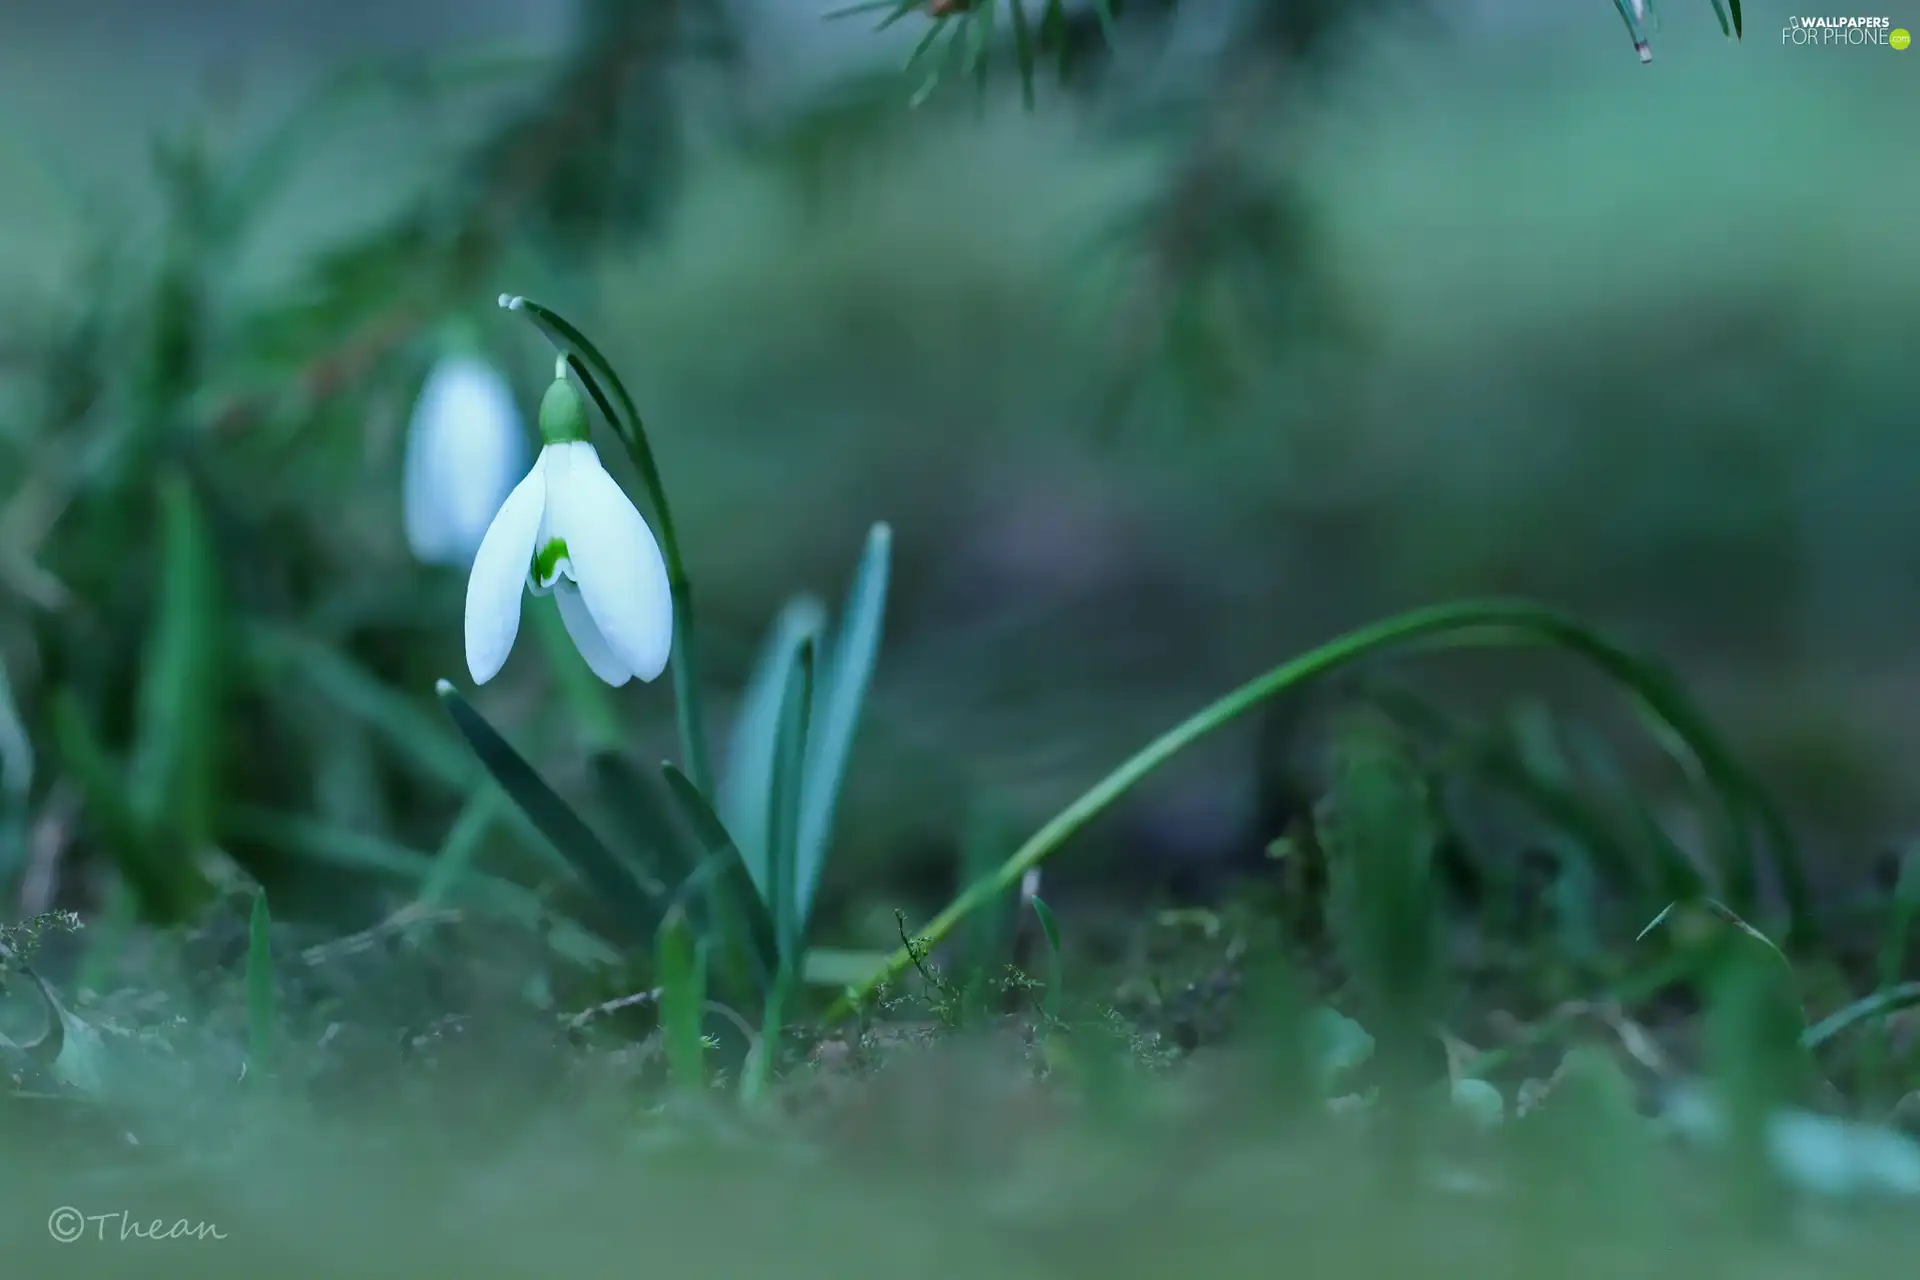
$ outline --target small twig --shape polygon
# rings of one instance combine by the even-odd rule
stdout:
[[[420,926],[456,923],[463,919],[462,913],[456,910],[424,906],[416,903],[403,908],[366,930],[312,946],[302,952],[302,960],[309,965],[318,965],[342,956],[365,952],[392,935]]]
[[[658,1002],[663,991],[660,987],[612,999],[567,1017],[564,1025],[568,1031],[578,1030],[597,1019],[625,1009]]]

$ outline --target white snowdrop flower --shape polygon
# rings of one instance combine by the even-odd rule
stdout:
[[[587,415],[580,395],[567,378],[563,359],[540,408],[539,421],[544,445],[530,472],[508,494],[486,531],[473,562],[464,612],[467,665],[476,683],[486,683],[503,667],[518,634],[524,589],[554,595],[566,629],[593,673],[616,688],[635,676],[651,682],[666,668],[672,644],[672,604],[665,562],[655,538],[639,511],[602,465],[587,435]]]
[[[422,562],[466,569],[471,564],[491,519],[526,466],[527,447],[524,426],[506,379],[488,363],[467,354],[445,357],[430,372],[414,408],[404,447],[402,506],[404,531],[411,553]]]

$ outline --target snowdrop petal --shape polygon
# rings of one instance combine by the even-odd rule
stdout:
[[[574,577],[587,610],[614,655],[642,681],[654,681],[666,668],[672,645],[672,604],[664,560],[653,534],[633,503],[605,470],[589,443],[549,446],[554,533],[566,540]]]
[[[624,686],[633,674],[614,653],[592,617],[578,590],[563,581],[553,593],[567,632],[590,669],[603,681],[615,687]]]
[[[475,682],[483,685],[501,670],[518,634],[523,594],[547,502],[544,454],[522,481],[513,488],[489,526],[475,556],[469,580],[465,610],[465,640],[468,668]]]
[[[494,514],[526,466],[527,442],[508,382],[488,364],[470,357],[452,357],[438,363],[424,384],[409,425],[403,457],[403,521],[409,548],[423,562],[465,567],[470,564]]]

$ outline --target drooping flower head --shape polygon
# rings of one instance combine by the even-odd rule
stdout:
[[[616,688],[635,676],[651,682],[665,670],[672,645],[672,602],[664,559],[652,532],[631,500],[603,467],[589,439],[585,403],[569,379],[563,357],[539,411],[540,430],[545,443],[532,468],[500,505],[475,555],[466,599],[465,636],[468,667],[476,683],[486,683],[502,668],[518,634],[524,590],[554,597],[568,633],[593,673]]]

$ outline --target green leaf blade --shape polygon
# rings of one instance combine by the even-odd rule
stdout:
[[[595,892],[601,895],[637,940],[649,941],[660,927],[662,885],[643,882],[636,868],[614,855],[567,803],[551,790],[532,767],[447,681],[440,681],[435,690],[458,727],[495,781]]]
[[[676,713],[689,775],[704,794],[710,794],[713,782],[699,683],[699,663],[691,586],[655,455],[636,404],[604,355],[572,324],[548,308],[523,297],[501,295],[500,306],[526,316],[567,359],[569,365],[634,462],[654,514],[674,608],[672,675],[676,699]]]
[[[760,652],[736,717],[727,757],[727,771],[720,786],[716,808],[762,895],[770,894],[770,816],[783,699],[802,645],[814,641],[825,628],[825,608],[812,597],[799,597],[784,608]]]
[[[801,800],[795,873],[796,907],[803,919],[810,914],[829,851],[833,822],[857,730],[881,644],[891,567],[892,532],[883,522],[871,529],[834,640],[828,650],[820,684],[818,712],[809,728],[808,758]]]
[[[140,694],[138,735],[130,768],[131,803],[144,824],[168,826],[188,849],[202,848],[211,837],[217,778],[217,745],[223,664],[220,653],[218,563],[198,500],[185,477],[169,476],[161,484],[160,595],[152,632],[147,643]]]
[[[667,913],[656,939],[656,960],[660,993],[660,1020],[671,1074],[676,1088],[688,1094],[700,1094],[706,1089],[705,1046],[702,1031],[705,1002],[704,944],[684,911],[676,906]]]
[[[703,867],[711,865],[714,889],[731,921],[723,922],[720,932],[730,935],[737,931],[756,983],[763,994],[770,990],[780,968],[779,938],[772,915],[745,862],[744,856],[713,810],[682,771],[670,763],[662,765],[662,775],[670,793],[705,850]]]
[[[788,674],[782,698],[769,808],[769,899],[783,972],[800,973],[805,924],[796,887],[800,809],[814,694],[815,640],[810,636],[802,640]]]
[[[270,1075],[276,1070],[280,1027],[276,982],[271,951],[271,915],[266,893],[255,894],[250,917],[249,944],[245,977],[250,1055],[255,1069]]]

